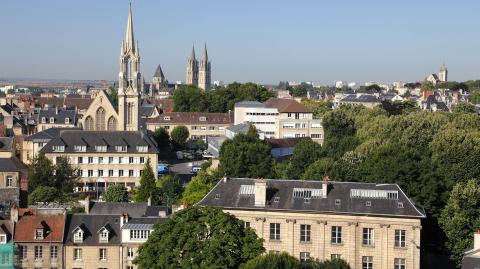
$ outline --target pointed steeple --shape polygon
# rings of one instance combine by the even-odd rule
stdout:
[[[202,61],[204,61],[208,62],[208,55],[206,42],[205,42],[203,55],[202,57]]]
[[[127,27],[124,41],[125,43],[125,47],[126,51],[127,51],[131,50],[134,54],[136,49],[133,29],[133,24],[132,13],[131,4],[130,2],[129,11],[127,25]]]
[[[192,50],[191,55],[189,60],[195,61],[196,60],[195,57],[195,52],[194,43],[192,46]]]
[[[158,65],[158,66],[153,77],[164,78],[164,75],[160,65]]]

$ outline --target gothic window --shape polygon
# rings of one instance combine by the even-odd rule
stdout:
[[[97,109],[96,114],[96,130],[100,130],[101,131],[106,129],[105,118],[105,109],[101,107]]]
[[[108,129],[106,130],[113,131],[117,130],[117,123],[116,119],[112,116],[111,116],[108,121]]]
[[[85,120],[85,130],[90,131],[94,130],[94,125],[93,118],[90,116],[88,116]]]
[[[133,123],[133,114],[134,104],[130,102],[128,103],[127,104],[127,111],[126,115],[127,113],[126,121],[127,125],[129,125]]]

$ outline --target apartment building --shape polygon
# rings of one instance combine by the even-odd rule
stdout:
[[[186,126],[189,132],[189,139],[194,140],[202,139],[205,140],[207,136],[220,136],[225,135],[225,129],[233,124],[233,112],[221,113],[186,112],[166,112],[154,118],[147,119],[146,124],[147,130],[154,131],[159,128],[164,128],[170,132],[177,126]]]
[[[77,114],[75,110],[70,110],[55,108],[51,109],[45,109],[39,110],[37,120],[37,131],[43,131],[50,128],[72,128],[76,127],[77,119]]]
[[[131,189],[138,185],[142,171],[149,158],[153,168],[155,168],[157,161],[157,155],[158,151],[155,143],[151,137],[141,131],[92,131],[70,130],[62,129],[57,136],[51,139],[40,151],[45,153],[46,157],[52,160],[55,165],[58,157],[67,157],[72,165],[76,166],[79,170],[79,183],[75,190],[78,192],[85,192],[102,191],[107,187],[113,184],[122,184]]]
[[[234,124],[249,123],[253,124],[260,132],[264,134],[266,138],[288,138],[309,137],[313,140],[319,143],[323,143],[324,136],[323,127],[320,119],[313,119],[313,113],[312,111],[296,101],[291,99],[284,99],[272,98],[263,103],[252,101],[243,101],[235,104]]]
[[[263,238],[265,250],[276,252],[285,251],[302,260],[311,258],[323,260],[341,257],[346,260],[352,268],[370,269],[375,268],[389,269],[420,268],[420,241],[421,219],[425,218],[425,212],[412,202],[396,184],[355,183],[343,182],[251,179],[245,178],[230,178],[224,177],[198,204],[202,206],[216,206],[244,221],[245,226],[254,229],[259,237]]]
[[[26,190],[27,186],[26,177],[27,179],[27,168],[14,154],[14,138],[8,137],[0,137],[0,217],[5,214],[8,214],[11,205],[14,203],[18,205],[23,205],[25,201],[21,201],[20,196],[21,190]]]

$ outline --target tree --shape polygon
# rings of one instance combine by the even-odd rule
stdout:
[[[220,158],[221,171],[232,177],[268,177],[272,175],[272,165],[271,146],[267,143],[259,139],[256,129],[252,125],[247,133],[248,134],[238,134],[232,139],[228,139],[221,145],[219,160]]]
[[[473,232],[480,228],[480,186],[478,182],[472,179],[466,182],[460,182],[455,185],[445,207],[442,211],[439,221],[440,224],[447,237],[446,247],[450,250],[452,260],[460,267],[463,254],[465,250],[472,246],[473,240]]]
[[[114,88],[116,87],[109,87],[109,96],[111,101],[114,108],[117,108],[118,106],[118,94],[116,89]]]
[[[38,186],[34,191],[29,194],[28,199],[29,204],[34,204],[41,203],[48,204],[54,202],[60,202],[62,199],[62,193],[54,187],[42,186]]]
[[[127,202],[129,201],[128,192],[125,186],[118,184],[108,187],[107,189],[102,195],[102,199],[106,202]]]
[[[161,128],[157,128],[153,133],[153,137],[155,140],[157,144],[160,149],[167,149],[170,145],[170,136],[168,132],[169,131],[162,127]]]
[[[171,137],[174,148],[179,148],[184,147],[185,144],[189,136],[189,132],[187,127],[182,125],[179,125],[174,128],[171,133]]]
[[[331,158],[322,158],[309,165],[306,170],[301,177],[302,179],[307,180],[321,180],[326,176],[331,176],[335,166],[335,161]]]
[[[301,102],[304,106],[312,110],[314,118],[321,119],[328,112],[332,110],[333,104],[331,101],[321,101],[317,102],[309,99]]]
[[[293,153],[286,170],[286,176],[290,179],[300,179],[302,175],[310,164],[314,163],[318,159],[322,157],[322,149],[321,145],[315,142],[310,139],[304,139],[297,143],[295,146]]]
[[[281,253],[271,253],[264,255],[258,256],[244,264],[240,265],[240,269],[301,269],[303,268],[300,261],[296,258],[290,255],[286,251]]]
[[[431,91],[435,89],[435,85],[431,82],[426,80],[421,84],[421,91],[423,92],[427,91]]]
[[[264,251],[262,239],[259,239],[253,230],[249,228],[244,228],[244,223],[233,216],[217,208],[193,206],[175,214],[168,220],[155,226],[154,230],[150,235],[148,241],[139,247],[139,256],[134,260],[140,269],[155,268],[237,268],[243,263],[259,255]]]
[[[69,157],[64,156],[56,158],[56,163],[54,167],[55,173],[54,181],[52,186],[55,187],[63,192],[68,193],[72,192],[77,182],[78,178],[78,168],[72,166],[69,161]]]
[[[54,178],[54,167],[52,161],[47,158],[43,152],[41,152],[33,158],[28,166],[28,177],[29,191],[33,191],[39,186],[53,186]]]
[[[140,185],[135,194],[135,202],[147,202],[150,197],[152,199],[152,203],[156,203],[158,200],[157,194],[156,181],[152,167],[149,158],[147,161],[142,171],[142,175],[140,179]]]
[[[336,258],[338,259],[327,260],[323,262],[320,262],[319,267],[321,269],[351,269],[350,265],[344,260],[340,258]]]
[[[173,175],[165,175],[160,178],[157,182],[158,193],[159,197],[159,204],[161,205],[170,206],[174,203],[179,199],[183,189],[183,186],[180,177]]]
[[[192,86],[185,86],[179,88],[175,90],[173,95],[174,105],[174,111],[179,112],[198,112],[203,111],[204,108],[202,103],[203,101],[203,96],[202,89]]]
[[[302,97],[307,96],[307,91],[308,91],[307,87],[303,84],[299,84],[301,85],[296,85],[292,87],[290,87],[289,93],[294,97]]]
[[[473,104],[466,102],[461,102],[454,106],[454,107],[453,111],[459,113],[476,113],[475,107]]]

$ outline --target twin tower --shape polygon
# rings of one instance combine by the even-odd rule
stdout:
[[[186,84],[196,86],[202,89],[207,89],[211,88],[211,64],[208,58],[207,47],[205,43],[204,52],[200,61],[196,60],[195,55],[195,49],[193,45],[191,55],[187,62],[186,75]]]

